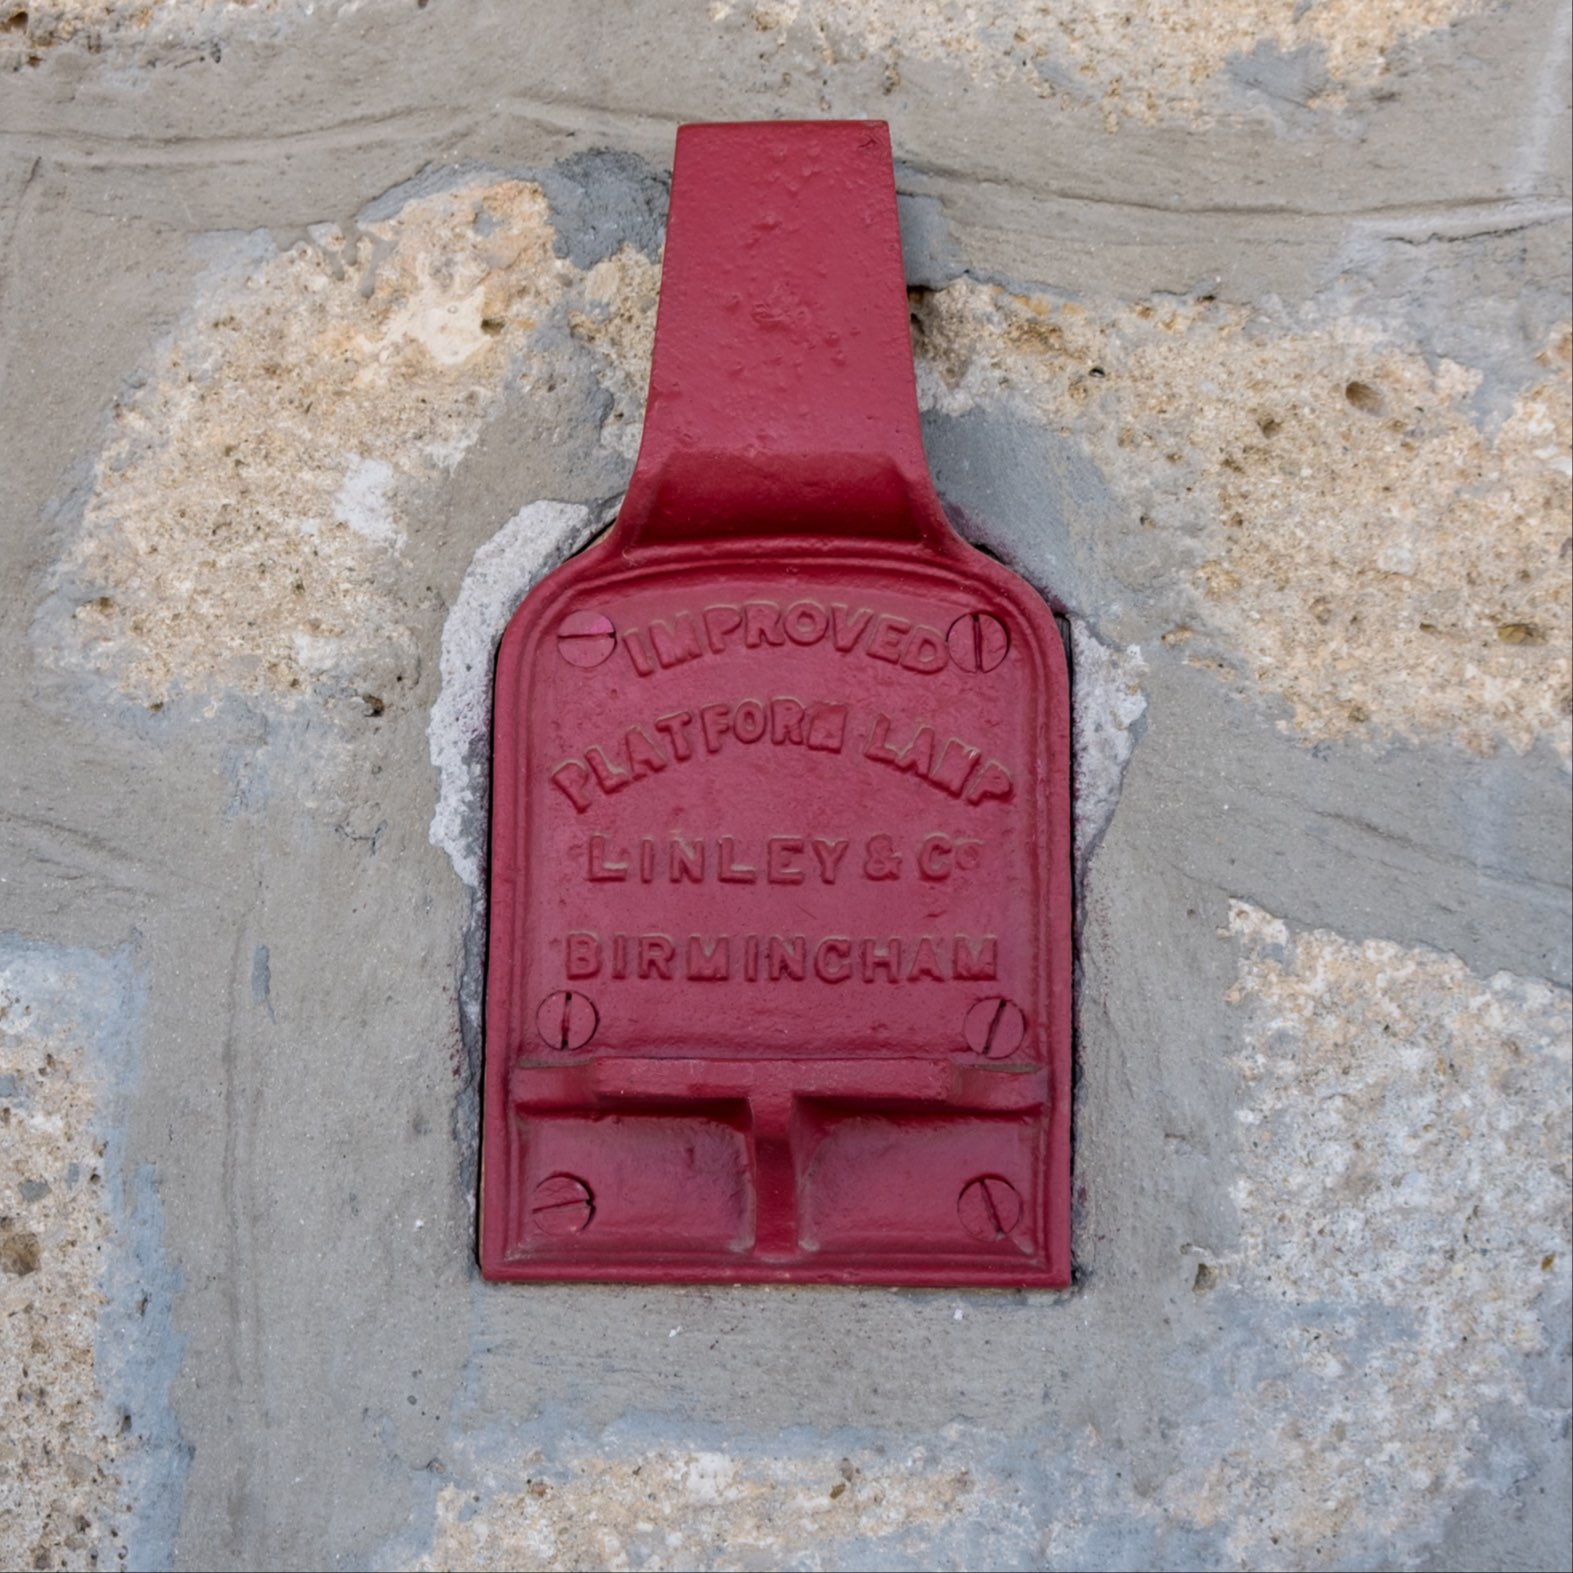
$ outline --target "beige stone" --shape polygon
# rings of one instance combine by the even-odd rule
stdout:
[[[1482,0],[1327,0],[1317,5],[1168,3],[1140,6],[1101,0],[1075,0],[1069,4],[954,4],[936,0],[711,0],[713,20],[747,19],[759,33],[779,38],[792,28],[807,29],[826,64],[872,57],[885,63],[887,91],[899,86],[902,58],[956,61],[977,80],[991,85],[1021,83],[1065,107],[1090,98],[1101,102],[1111,132],[1127,119],[1149,124],[1165,118],[1204,119],[1219,106],[1215,89],[1230,60],[1265,45],[1284,54],[1308,47],[1322,52],[1331,81],[1312,102],[1334,107],[1342,103],[1341,85],[1367,85],[1387,73],[1389,53],[1402,41],[1442,28],[1482,8]]]
[[[534,1475],[527,1459],[514,1479],[479,1499],[450,1485],[438,1495],[436,1536],[431,1552],[410,1565],[416,1569],[650,1569],[775,1568],[810,1557],[812,1566],[827,1565],[837,1542],[871,1542],[921,1558],[930,1553],[935,1532],[964,1518],[987,1518],[995,1509],[986,1484],[919,1447],[907,1455],[765,1460],[703,1450],[665,1449],[620,1457],[583,1455],[565,1478]]]
[[[1482,429],[1468,404],[1479,374],[1445,359],[1432,368],[1419,351],[1353,319],[1301,330],[1210,301],[1153,302],[1099,309],[960,280],[919,305],[920,396],[927,405],[957,415],[977,406],[1018,411],[1085,445],[1127,514],[1166,536],[1180,573],[1189,561],[1193,602],[1164,638],[1175,643],[1208,628],[1215,646],[1196,657],[1287,701],[1294,731],[1308,740],[1346,736],[1450,737],[1481,754],[1503,743],[1522,753],[1543,738],[1569,759],[1573,700],[1570,463],[1573,417],[1569,330],[1561,328],[1540,355],[1540,373],[1496,430]]]
[[[1239,980],[1228,996],[1242,1014],[1239,1205],[1241,1246],[1217,1265],[1218,1291],[1246,1296],[1282,1313],[1283,1373],[1237,1393],[1232,1424],[1170,1485],[1165,1501],[1203,1525],[1227,1525],[1229,1549],[1245,1567],[1296,1568],[1314,1546],[1333,1562],[1376,1536],[1390,1546],[1435,1532],[1441,1504],[1476,1473],[1494,1407],[1529,1408],[1522,1357],[1545,1347],[1541,1306],[1569,1294],[1570,1070],[1573,1022],[1568,992],[1506,973],[1481,978],[1449,955],[1381,940],[1355,942],[1324,931],[1293,932],[1263,910],[1236,902],[1228,931],[1242,946]]]
[[[1098,462],[1123,508],[1163,535],[1193,594],[1166,641],[1192,640],[1190,660],[1283,698],[1301,738],[1450,736],[1476,753],[1549,741],[1566,760],[1573,749],[1573,601],[1569,581],[1570,337],[1563,329],[1541,354],[1542,373],[1496,430],[1481,429],[1468,404],[1479,375],[1348,320],[1298,331],[1207,300],[1093,308],[962,280],[916,303],[921,402],[951,415],[977,407],[1012,410],[1080,442]],[[658,290],[658,265],[627,247],[583,274],[555,256],[544,198],[522,182],[477,182],[415,200],[350,243],[330,228],[219,293],[157,363],[146,387],[118,410],[72,564],[85,588],[76,615],[84,657],[152,706],[182,691],[371,692],[405,678],[415,657],[399,594],[405,486],[452,469],[507,391],[551,382],[551,355],[535,330],[560,307],[614,399],[603,437],[628,458],[637,450]]]
[[[19,69],[39,65],[47,49],[71,44],[95,52],[117,46],[156,45],[210,48],[223,34],[310,11],[308,0],[0,0],[0,69]]]
[[[555,258],[545,199],[534,184],[504,181],[473,183],[410,201],[391,219],[366,224],[352,242],[332,226],[215,289],[151,367],[145,386],[113,411],[114,434],[99,457],[82,536],[67,565],[86,590],[75,610],[82,658],[152,708],[183,692],[268,692],[287,703],[304,692],[372,692],[412,678],[416,653],[399,596],[406,528],[400,488],[452,471],[505,389],[531,386],[531,335],[575,271]]]
[[[0,1447],[0,1567],[98,1569],[117,1564],[118,1429],[104,1412],[95,1376],[95,1342],[101,1305],[100,1271],[110,1236],[103,1142],[95,1135],[95,1095],[80,1035],[60,1019],[60,997],[43,998],[36,975],[0,965],[0,1397],[5,1446]]]

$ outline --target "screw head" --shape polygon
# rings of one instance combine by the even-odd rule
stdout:
[[[997,1243],[1008,1238],[1019,1224],[1023,1210],[1022,1198],[1015,1187],[1003,1177],[991,1174],[978,1177],[968,1182],[961,1191],[958,1200],[958,1216],[965,1231],[974,1239],[984,1243]]]
[[[573,1175],[559,1173],[548,1177],[537,1186],[532,1194],[530,1205],[533,1224],[539,1233],[556,1237],[572,1235],[583,1231],[593,1219],[595,1208],[593,1193],[585,1182]]]
[[[537,1013],[537,1029],[541,1038],[549,1047],[565,1052],[581,1048],[591,1040],[598,1026],[598,1012],[588,996],[574,991],[555,991],[542,1000]]]
[[[986,998],[973,1004],[964,1018],[963,1031],[965,1041],[972,1050],[985,1058],[998,1059],[1007,1058],[1020,1048],[1026,1037],[1027,1025],[1025,1014],[1011,1001],[998,996]]]
[[[564,618],[557,629],[557,645],[559,652],[568,663],[583,668],[592,667],[605,661],[616,648],[616,629],[610,618],[595,611],[575,611]]]
[[[955,619],[947,630],[946,642],[952,661],[966,672],[988,672],[999,666],[1004,660],[1010,648],[1010,635],[1007,625],[993,613],[973,611]]]

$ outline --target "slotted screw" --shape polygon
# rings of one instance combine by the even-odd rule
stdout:
[[[537,1013],[537,1027],[540,1037],[552,1048],[565,1052],[582,1048],[593,1037],[598,1025],[598,1012],[588,996],[574,991],[555,991],[542,1000]]]
[[[990,997],[972,1004],[964,1019],[963,1030],[965,1040],[970,1048],[983,1057],[994,1059],[1007,1058],[1019,1049],[1026,1037],[1027,1021],[1021,1009],[1012,1002],[1001,997]]]
[[[1010,648],[1010,634],[1006,625],[999,617],[987,612],[973,611],[955,619],[947,630],[947,645],[952,661],[966,672],[988,672],[999,666],[1004,660]]]
[[[564,618],[557,631],[558,651],[566,661],[578,667],[587,668],[603,663],[612,653],[616,645],[616,631],[611,619],[603,614],[591,611],[575,611]]]
[[[962,1188],[958,1200],[958,1213],[962,1226],[971,1237],[983,1243],[996,1243],[1007,1239],[1019,1224],[1023,1210],[1022,1198],[1015,1187],[1003,1177],[990,1174],[973,1179]]]
[[[560,1173],[548,1177],[535,1188],[531,1198],[531,1214],[536,1231],[551,1236],[567,1236],[583,1231],[593,1219],[595,1208],[593,1193],[588,1185],[576,1176]]]

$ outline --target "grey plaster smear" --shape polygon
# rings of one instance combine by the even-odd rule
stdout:
[[[1005,411],[976,407],[958,416],[927,409],[922,416],[923,440],[936,485],[965,537],[990,551],[1036,584],[1056,607],[1075,613],[1106,602],[1107,576],[1098,566],[1098,542],[1114,533],[1119,509],[1102,473],[1081,441],[1047,430],[1043,424]]]
[[[906,192],[903,188],[914,174],[898,162],[895,168],[904,275],[909,288],[943,288],[964,273],[965,265],[947,220],[942,202],[933,195]]]
[[[438,769],[440,784],[430,831],[431,842],[447,853],[458,876],[485,906],[480,876],[485,859],[490,756],[491,698],[496,649],[506,626],[531,586],[586,543],[600,526],[596,512],[581,504],[541,501],[525,505],[472,557],[443,628],[440,661],[441,688],[432,709],[428,734],[432,764]]]
[[[1566,771],[1551,749],[1542,747],[1525,758],[1474,758],[1447,747],[1373,749],[1355,742],[1325,743],[1310,750],[1264,721],[1259,705],[1243,703],[1209,674],[1163,652],[1142,677],[1148,701],[1145,738],[1124,780],[1125,804],[1158,865],[1224,894],[1252,899],[1286,918],[1351,936],[1389,937],[1453,952],[1482,974],[1505,968],[1566,986],[1573,975],[1573,902],[1566,882],[1573,855]]]
[[[464,160],[434,164],[383,192],[357,212],[357,222],[374,223],[396,218],[407,203],[452,189],[476,178],[524,178],[538,181],[549,202],[557,254],[584,271],[628,244],[656,261],[664,244],[670,178],[640,156],[604,149],[581,152],[544,167],[502,165],[493,161]]]
[[[558,234],[558,250],[576,266],[587,270],[625,245],[635,247],[653,260],[659,260],[665,237],[669,179],[636,155],[603,150],[571,156],[545,171],[538,177],[551,205],[553,224]]]
[[[25,1013],[25,1033],[82,1051],[92,1100],[91,1129],[102,1145],[101,1164],[110,1229],[96,1288],[101,1297],[89,1390],[104,1434],[116,1440],[113,1469],[119,1480],[113,1524],[129,1570],[170,1567],[191,1452],[172,1411],[170,1395],[180,1369],[185,1340],[173,1329],[173,1306],[182,1286],[181,1275],[165,1258],[163,1212],[151,1164],[133,1164],[128,1154],[129,1113],[141,1071],[147,981],[130,946],[106,956],[83,948],[40,944],[0,931],[0,984],[13,1010]],[[87,1179],[75,1165],[58,1183],[73,1190]],[[67,1411],[67,1394],[51,1394],[57,1411]],[[86,1450],[90,1439],[77,1436],[64,1445]]]
[[[1468,403],[1481,428],[1493,432],[1512,411],[1515,398],[1538,376],[1544,346],[1567,317],[1573,262],[1566,212],[1554,206],[1525,200],[1516,215],[1493,225],[1480,218],[1438,219],[1397,243],[1379,217],[1352,222],[1338,258],[1337,274],[1315,304],[1316,315],[1327,322],[1366,316],[1390,330],[1398,322],[1433,361],[1448,359],[1476,370],[1480,379]]]
[[[1228,64],[1228,76],[1248,98],[1258,96],[1267,101],[1280,116],[1297,111],[1307,111],[1317,96],[1326,91],[1330,84],[1324,48],[1308,44],[1284,53],[1274,41],[1262,40],[1249,53],[1232,57]]]

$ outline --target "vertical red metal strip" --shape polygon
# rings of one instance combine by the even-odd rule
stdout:
[[[675,541],[780,534],[923,540],[942,548],[947,536],[921,444],[888,127],[876,122],[781,123],[685,126],[678,132],[672,200],[645,428],[639,458],[614,538],[621,548]]]

